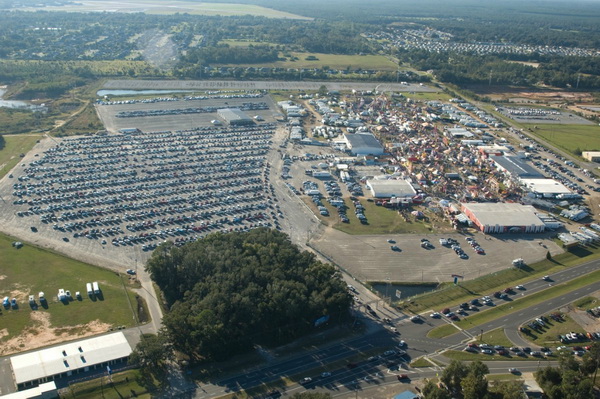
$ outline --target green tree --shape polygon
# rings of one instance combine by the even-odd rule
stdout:
[[[318,92],[319,96],[323,97],[327,95],[328,91],[327,87],[325,85],[321,85],[318,90]]]
[[[457,360],[452,360],[444,370],[440,379],[450,392],[459,397],[462,393],[461,381],[468,375],[469,371],[467,367],[461,362]]]
[[[130,359],[130,363],[137,364],[144,368],[154,369],[155,370],[164,368],[166,362],[173,359],[173,350],[170,341],[164,331],[159,331],[157,335],[151,334],[145,334],[141,336],[141,339],[132,353]]]
[[[480,375],[473,372],[469,372],[467,376],[461,381],[462,394],[465,399],[484,399],[488,397],[488,383],[484,375]]]
[[[447,390],[440,388],[431,380],[428,380],[422,390],[423,395],[425,399],[451,399],[451,395]]]
[[[523,384],[518,381],[502,381],[494,384],[493,392],[498,395],[502,399],[523,399]]]

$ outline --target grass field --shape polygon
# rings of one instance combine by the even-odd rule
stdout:
[[[73,4],[69,4],[62,6],[48,6],[44,7],[44,11],[87,12],[98,12],[102,11],[117,12],[138,12],[150,14],[169,15],[177,13],[188,13],[194,15],[218,15],[222,16],[245,15],[263,16],[270,18],[311,19],[306,17],[254,5],[248,4],[197,2],[182,0],[173,0],[167,3],[155,0],[127,0],[118,2],[102,1],[89,1],[83,0]],[[31,10],[30,7],[25,10]]]
[[[290,52],[289,55],[298,59],[296,60],[287,59],[284,61],[279,61],[267,63],[263,63],[251,64],[255,67],[297,68],[319,68],[328,67],[332,69],[344,70],[347,68],[351,70],[361,69],[366,70],[389,71],[396,71],[399,67],[383,55],[350,55],[328,54],[316,53]],[[314,56],[317,60],[305,60],[309,56]],[[226,64],[222,66],[238,66],[240,65]],[[280,58],[286,58],[281,53]]]
[[[501,290],[507,287],[525,283],[529,280],[557,271],[562,270],[566,267],[573,266],[581,263],[584,257],[588,261],[600,258],[600,250],[596,248],[578,248],[553,257],[553,260],[544,260],[533,265],[529,265],[525,268],[511,268],[472,280],[464,282],[459,285],[449,285],[442,289],[421,295],[415,298],[409,303],[402,304],[401,308],[413,313],[419,313],[428,309],[438,310],[443,308],[453,306],[466,301]]]
[[[432,363],[432,362],[425,358],[422,357],[409,364],[411,367],[418,368],[429,367],[433,367],[436,365]]]
[[[581,310],[586,310],[594,308],[598,306],[600,302],[598,298],[590,296],[588,296],[578,300],[573,303],[574,306]]]
[[[125,289],[126,280],[113,272],[79,262],[57,254],[26,244],[18,250],[11,245],[16,239],[0,234],[0,278],[2,290],[0,296],[16,297],[19,305],[18,309],[3,309],[0,342],[5,343],[12,339],[27,334],[33,336],[49,333],[54,328],[54,335],[63,334],[73,339],[87,332],[87,324],[93,322],[101,323],[100,328],[104,331],[111,326],[131,326],[136,323],[130,303],[135,304],[135,293]],[[87,295],[86,283],[98,281],[103,294],[103,300],[90,300]],[[44,292],[48,303],[47,310],[41,306],[36,310],[32,310],[28,303],[28,295],[35,295],[37,302],[38,292]],[[64,303],[57,300],[57,293],[60,288],[71,291],[73,298],[78,290],[82,293],[82,300],[74,300]]]
[[[25,154],[35,145],[37,140],[41,139],[43,135],[4,135],[5,143],[5,147],[0,152],[0,178],[6,175],[14,166],[18,164],[21,159],[19,156],[21,153]]]
[[[557,285],[550,289],[546,289],[527,296],[521,299],[514,300],[470,316],[455,323],[458,327],[464,329],[469,329],[473,328],[502,316],[506,316],[539,303],[541,303],[568,293],[575,289],[583,287],[600,278],[600,270],[581,277],[570,281],[570,282]],[[453,329],[448,329],[448,325],[432,329],[427,336],[434,338],[442,338],[446,336],[451,335],[459,330]]]
[[[596,125],[570,125],[548,124],[541,124],[537,125],[531,124],[523,124],[524,128],[530,129],[533,134],[566,151],[575,154],[578,149],[583,151],[590,150],[600,150],[600,126]],[[533,126],[538,126],[537,130]]]
[[[527,339],[537,345],[542,346],[556,346],[563,345],[556,336],[563,335],[572,332],[585,333],[582,327],[566,314],[563,314],[563,318],[564,322],[557,322],[551,319],[546,323],[547,327],[543,333],[539,334],[534,331],[531,332],[531,334],[523,335],[524,338]],[[581,343],[571,344],[574,345],[582,345]]]
[[[307,197],[303,197],[303,199],[311,209],[324,223],[348,234],[356,235],[371,234],[402,234],[406,233],[415,234],[425,234],[434,232],[430,224],[413,218],[407,222],[395,211],[380,206],[376,206],[373,202],[361,201],[361,204],[366,208],[364,213],[368,220],[368,224],[362,224],[353,214],[351,205],[347,212],[349,223],[343,223],[339,218],[336,208],[331,205],[326,201],[322,201],[324,205],[329,211],[330,215],[326,216],[320,215],[314,203]],[[346,198],[346,203],[350,205],[350,200]]]
[[[133,397],[137,398],[148,399],[152,397],[151,392],[155,391],[158,387],[158,383],[147,375],[143,375],[141,371],[136,369],[113,374],[112,377],[112,383],[105,377],[70,385],[68,393],[62,398],[93,399],[99,398],[110,399],[120,399]]]
[[[483,343],[491,345],[501,345],[507,347],[513,346],[512,342],[507,338],[503,328],[499,328],[488,332],[483,333],[482,339],[479,339],[479,335],[476,337],[478,338],[475,342],[479,344]]]

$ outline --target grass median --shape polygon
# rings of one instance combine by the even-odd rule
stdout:
[[[527,296],[521,299],[511,301],[463,319],[454,324],[461,329],[468,329],[473,328],[490,321],[513,313],[537,304],[560,296],[582,287],[586,286],[600,278],[600,270],[573,280]],[[428,333],[428,337],[433,338],[443,338],[459,331],[451,325],[445,325],[433,329]]]
[[[489,355],[481,353],[476,353],[461,351],[450,350],[443,353],[444,356],[448,358],[453,360],[468,361],[477,361],[477,360],[485,362],[488,361],[539,361],[544,358],[535,357],[531,356],[524,357],[508,355],[507,356],[503,356],[495,354]]]
[[[526,283],[532,279],[563,270],[568,267],[581,264],[583,259],[588,261],[600,258],[600,249],[591,247],[585,248],[576,248],[564,253],[531,265],[527,265],[521,268],[510,268],[475,279],[464,282],[458,285],[448,285],[443,288],[415,297],[409,302],[403,303],[398,307],[402,310],[413,313],[420,313],[429,309],[437,310],[457,305],[462,302],[467,302],[473,299],[502,290],[508,286],[513,286]]]

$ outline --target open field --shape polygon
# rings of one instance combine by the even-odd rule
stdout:
[[[586,310],[594,308],[598,306],[600,301],[596,297],[588,296],[572,303],[579,309],[582,310]]]
[[[523,124],[523,127],[530,130],[535,136],[538,136],[552,144],[575,155],[577,149],[584,151],[589,150],[596,150],[600,149],[600,126],[596,125],[561,125]],[[535,126],[539,127],[536,130]]]
[[[108,331],[111,327],[135,325],[135,317],[130,304],[135,304],[135,294],[124,287],[129,283],[127,278],[113,272],[79,262],[43,249],[32,246],[27,243],[19,250],[11,245],[16,239],[0,234],[0,279],[2,283],[1,297],[17,298],[18,309],[3,309],[2,314],[2,328],[0,329],[1,355],[17,352]],[[86,283],[98,281],[103,297],[93,300],[87,297]],[[74,300],[61,302],[56,297],[59,288],[70,290]],[[28,303],[28,295],[35,295],[38,310],[33,310]],[[48,303],[46,307],[41,306],[38,297],[38,292],[44,292]],[[74,298],[77,291],[81,292],[81,301]]]
[[[600,252],[596,249],[591,252],[586,249],[579,249],[554,256],[552,261],[546,260],[528,265],[527,270],[512,268],[507,269],[472,280],[464,282],[456,286],[452,285],[439,290],[416,297],[409,303],[403,304],[402,308],[415,313],[419,313],[428,309],[439,309],[452,306],[503,289],[508,286],[513,286],[524,283],[528,280],[538,277],[581,263],[582,259],[591,260],[600,258]]]
[[[252,64],[253,67],[286,68],[315,68],[320,69],[322,68],[344,70],[344,69],[355,70],[357,69],[383,71],[395,71],[398,69],[397,65],[384,56],[378,55],[350,55],[332,54],[312,53],[292,52],[288,54],[299,59],[294,61],[287,59],[284,61],[277,61],[273,62]],[[240,65],[230,64],[225,64],[223,66],[235,67]],[[317,59],[309,60],[305,60],[309,56],[313,56]],[[285,58],[281,54],[280,58]],[[409,91],[407,89],[402,91]]]
[[[345,69],[354,70],[360,68],[366,70],[375,70],[396,71],[399,66],[384,56],[380,55],[353,55],[331,54],[316,53],[290,52],[291,56],[299,59],[295,61],[279,61],[265,66],[288,68],[321,68],[326,66],[332,69],[337,69],[341,70]],[[309,56],[314,56],[316,60],[305,60]]]
[[[0,152],[0,178],[6,175],[21,159],[20,154],[28,152],[43,135],[4,135],[5,143],[5,147]]]
[[[131,13],[140,12],[150,14],[156,14],[169,15],[177,13],[187,13],[195,15],[218,15],[222,16],[245,15],[263,16],[270,18],[303,19],[312,19],[306,17],[249,4],[235,4],[185,1],[169,1],[167,5],[166,3],[154,0],[127,0],[118,2],[89,0],[83,0],[76,3],[62,6],[48,6],[44,7],[44,11],[88,12],[114,12]],[[24,8],[30,12],[33,8]]]
[[[547,289],[527,296],[521,299],[514,300],[470,316],[455,323],[459,327],[463,329],[469,329],[480,325],[495,319],[501,316],[506,316],[539,303],[558,297],[575,289],[586,286],[600,278],[600,270],[581,277],[574,279],[567,283],[556,285],[551,289]],[[442,338],[458,332],[457,328],[448,329],[449,324],[432,329],[427,336],[434,338]]]

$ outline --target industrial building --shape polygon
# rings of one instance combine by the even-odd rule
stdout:
[[[115,368],[115,366],[124,365],[131,354],[132,349],[123,333],[118,332],[79,341],[74,341],[19,355],[12,356],[10,360],[16,387],[21,390],[51,381],[58,381],[63,378],[97,369],[107,370],[107,367]]]
[[[389,198],[393,197],[400,198],[413,198],[416,194],[416,192],[412,185],[407,181],[403,179],[374,179],[370,180],[367,180],[366,185],[371,192],[374,198]]]
[[[253,125],[255,124],[254,120],[245,113],[238,108],[225,108],[217,110],[218,116],[225,120],[228,124],[236,126],[247,125]]]
[[[461,203],[461,211],[468,217],[479,230],[485,233],[539,233],[544,231],[546,227],[544,223],[536,214],[535,207],[528,205],[522,205],[518,203]]]
[[[495,164],[498,169],[504,172],[514,179],[541,179],[545,178],[539,171],[522,159],[514,156],[495,156],[493,155],[489,157]]]
[[[600,162],[600,151],[583,151],[581,156],[591,162]]]
[[[571,194],[573,192],[561,183],[552,179],[521,179],[521,183],[526,190],[534,194],[538,197],[547,198],[554,198],[560,195]]]
[[[383,146],[379,142],[372,134],[368,133],[362,133],[358,134],[344,134],[344,140],[348,149],[349,149],[353,155],[382,155],[384,152]]]

